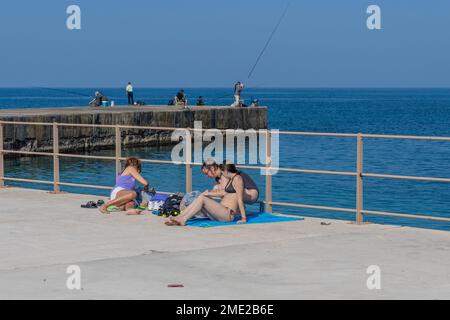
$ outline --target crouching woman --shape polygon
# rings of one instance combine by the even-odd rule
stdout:
[[[113,189],[110,196],[110,200],[98,209],[103,213],[107,215],[109,207],[114,206],[118,207],[120,210],[125,211],[129,215],[135,215],[141,213],[135,209],[136,206],[137,192],[135,191],[137,182],[141,183],[144,187],[148,187],[148,182],[141,176],[142,164],[140,160],[131,156],[126,161],[123,172],[116,177],[116,184]]]
[[[245,203],[254,203],[258,200],[259,194],[259,190],[255,182],[246,174],[238,170],[234,164],[225,163],[219,167],[224,177],[229,181],[223,191],[205,192],[197,199],[177,217],[172,217],[164,223],[169,226],[185,226],[188,220],[201,212],[207,215],[211,220],[223,222],[233,222],[237,220],[237,223],[242,224],[247,222],[247,215]],[[220,203],[213,199],[216,197],[221,198]]]

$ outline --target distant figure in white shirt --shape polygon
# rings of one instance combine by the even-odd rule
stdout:
[[[232,105],[232,107],[242,107],[243,101],[242,103],[241,94],[245,87],[243,83],[239,81],[235,84],[234,89],[234,93],[235,101]]]
[[[128,82],[128,84],[126,88],[128,101],[128,105],[134,105],[134,98],[133,87],[131,83],[132,82]]]

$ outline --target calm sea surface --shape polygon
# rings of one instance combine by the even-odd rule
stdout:
[[[269,124],[271,128],[289,131],[392,134],[405,135],[450,136],[450,89],[313,89],[253,88],[245,91],[246,101],[256,98],[269,107]],[[434,177],[450,177],[450,142],[365,139],[365,172]],[[368,210],[373,210],[450,217],[450,184],[442,183],[366,178],[364,206]],[[356,142],[352,138],[306,137],[282,136],[280,140],[280,159],[282,167],[339,171],[355,171]],[[274,201],[355,208],[355,177],[279,173],[274,178]],[[86,105],[94,89],[36,89],[0,89],[0,109],[75,106]],[[61,177],[64,182],[109,185],[114,185],[114,164],[106,161],[61,159]],[[52,180],[52,159],[36,158],[7,159],[6,164],[6,176]],[[158,190],[174,192],[184,191],[184,168],[167,165],[153,165],[145,165],[144,174]],[[228,105],[232,103],[232,89],[185,89],[192,103],[200,95],[204,96],[207,103],[215,105]],[[380,223],[388,223],[420,227],[450,230],[450,223],[369,216],[365,220]],[[165,104],[176,93],[177,89],[143,89],[135,88],[136,98],[150,104]],[[170,148],[140,148],[123,150],[125,154],[152,159],[170,159]],[[351,220],[355,218],[350,214],[275,207],[275,211],[311,216]],[[102,89],[103,93],[118,104],[125,104],[123,89]],[[212,184],[196,170],[194,176],[194,189],[205,190]],[[65,188],[64,191],[105,195],[102,191]],[[251,173],[264,190],[264,178],[255,171]],[[111,151],[99,151],[94,154],[111,154]],[[31,187],[44,189],[47,187],[34,185]],[[13,185],[26,186],[19,183]]]

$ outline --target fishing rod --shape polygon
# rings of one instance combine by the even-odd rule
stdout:
[[[248,75],[248,79],[250,79],[254,72],[262,57],[269,46],[271,42],[279,27],[283,21],[287,13],[290,6],[291,2],[288,2],[285,9],[279,19],[275,27],[269,37],[267,41],[259,55],[255,63],[250,71]]]
[[[257,58],[248,75],[247,79],[250,80],[255,70],[262,58],[265,52],[268,48],[279,28],[281,24],[286,16],[291,4],[290,0],[286,6],[282,14],[278,20],[277,23],[271,33],[263,48]],[[217,101],[227,97],[229,97],[228,93],[227,95],[218,98],[210,99],[213,101]],[[264,85],[259,86],[252,87],[255,88],[261,87]],[[248,88],[252,88],[250,85]],[[207,100],[209,99],[204,99]]]
[[[40,89],[52,91],[66,93],[71,94],[77,96],[83,97],[87,97],[91,98],[92,96],[93,95],[89,95],[73,91],[69,91],[69,90],[53,88],[43,87],[37,87],[35,88]]]
[[[248,75],[247,79],[250,80],[255,70],[263,56],[265,52],[268,48],[273,38],[278,30],[286,15],[290,6],[291,2],[288,2],[285,9],[276,24],[264,46],[257,58],[255,62]],[[76,96],[92,98],[92,95],[88,95],[83,93],[62,89],[43,87],[35,87],[41,89],[69,94]],[[206,100],[215,101],[219,101],[230,95],[226,95],[212,99],[204,99]],[[254,87],[257,88],[258,86]]]

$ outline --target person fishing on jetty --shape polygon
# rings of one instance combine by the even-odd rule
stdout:
[[[176,95],[174,99],[175,106],[184,106],[182,107],[187,108],[187,99],[184,90],[180,90]]]
[[[171,217],[164,223],[168,226],[185,226],[188,220],[200,213],[206,214],[211,220],[223,222],[236,222],[239,224],[243,224],[247,223],[247,215],[245,203],[253,204],[259,199],[259,189],[255,182],[246,174],[238,170],[235,165],[225,161],[222,165],[218,166],[221,173],[228,181],[223,190],[219,188],[213,191],[207,191],[202,194],[177,217]],[[220,203],[213,199],[217,197],[222,199]]]
[[[100,107],[102,104],[103,98],[103,94],[101,92],[97,91],[95,93],[94,99],[88,104],[92,107]]]
[[[128,86],[127,84],[126,88],[128,103],[128,105],[134,105],[134,96],[133,87],[131,82],[128,82]]]
[[[245,87],[243,83],[239,81],[235,84],[234,89],[234,93],[235,101],[233,105],[231,106],[236,107],[240,107],[242,106],[242,102],[241,95]]]
[[[116,184],[113,189],[110,196],[110,201],[107,202],[99,208],[101,213],[105,214],[109,213],[108,208],[115,207],[122,211],[126,211],[126,215],[138,215],[142,212],[136,209],[136,199],[139,197],[136,191],[136,183],[139,182],[144,186],[144,191],[149,190],[149,184],[147,180],[143,178],[141,174],[142,170],[142,164],[140,160],[134,157],[129,157],[126,161],[123,172],[116,177]]]

